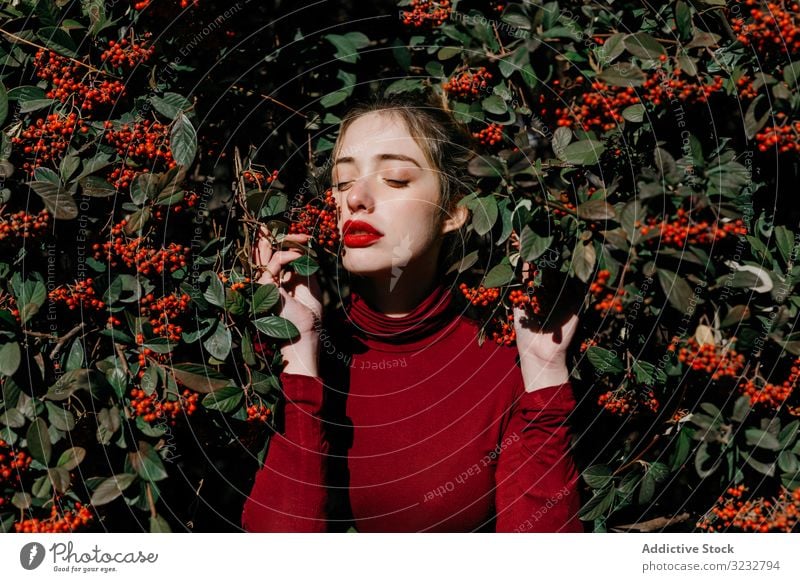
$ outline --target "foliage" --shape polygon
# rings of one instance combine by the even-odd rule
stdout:
[[[266,222],[275,234],[312,230],[317,251],[294,267],[309,274],[336,255],[325,173],[339,120],[353,99],[371,94],[434,92],[472,131],[481,154],[470,166],[479,187],[464,198],[481,244],[456,264],[463,294],[485,323],[481,338],[512,344],[511,305],[537,302],[520,276],[523,259],[583,284],[588,298],[573,358],[581,436],[576,448],[587,492],[581,515],[597,531],[675,529],[769,531],[795,529],[800,478],[800,418],[798,310],[798,206],[789,199],[798,169],[800,39],[797,4],[677,0],[652,6],[634,2],[386,2],[355,8],[345,1],[331,17],[338,25],[320,33],[309,25],[308,8],[252,3],[22,0],[1,3],[0,188],[0,451],[13,466],[0,477],[0,522],[3,530],[60,531],[75,529],[236,529],[247,480],[257,466],[280,396],[278,342],[297,332],[278,316],[276,287],[255,285],[249,258],[256,222]]]

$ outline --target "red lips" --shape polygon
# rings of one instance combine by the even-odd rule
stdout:
[[[344,224],[344,228],[343,241],[345,246],[357,248],[371,245],[384,235],[367,222],[359,220],[347,220]]]

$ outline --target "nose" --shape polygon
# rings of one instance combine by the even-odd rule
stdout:
[[[361,210],[370,210],[374,204],[374,201],[371,194],[372,189],[371,184],[372,180],[370,175],[366,175],[354,180],[349,190],[346,195],[346,200],[349,211],[351,215]]]

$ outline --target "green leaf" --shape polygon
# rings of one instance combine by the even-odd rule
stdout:
[[[232,342],[232,334],[223,321],[219,321],[213,334],[204,341],[203,345],[214,358],[221,361],[225,360],[230,353]]]
[[[183,385],[195,391],[202,393],[208,393],[223,387],[229,384],[228,378],[208,367],[197,364],[187,363],[174,364],[171,369],[177,381]]]
[[[488,195],[475,200],[471,206],[473,217],[472,223],[476,232],[480,237],[491,231],[498,218],[498,209],[497,200],[494,195]]]
[[[252,305],[253,313],[256,314],[267,312],[279,302],[280,294],[277,285],[273,284],[260,285],[253,294],[251,305]]]
[[[770,103],[765,98],[763,94],[759,94],[750,104],[744,116],[744,124],[745,134],[748,139],[752,139],[760,129],[764,127],[770,118],[772,113]],[[761,112],[758,112],[759,108]]]
[[[38,417],[30,426],[27,432],[26,437],[28,447],[34,459],[47,466],[50,460],[52,452],[52,447],[48,430],[48,426],[42,418]]]
[[[589,361],[596,369],[602,373],[618,373],[623,371],[624,367],[621,360],[617,357],[615,353],[599,346],[592,346],[587,349],[586,354]]]
[[[609,487],[605,491],[603,489],[595,491],[595,495],[582,507],[579,513],[579,519],[586,521],[590,521],[598,518],[605,514],[611,507],[615,498],[616,492],[613,487]]]
[[[589,281],[594,270],[597,258],[596,251],[591,241],[585,243],[579,240],[574,248],[570,265],[571,269],[578,278],[585,283]]]
[[[203,295],[208,302],[217,307],[224,308],[225,298],[225,289],[223,284],[219,278],[215,273],[209,271],[207,277],[209,284]]]
[[[295,270],[296,274],[307,277],[312,275],[319,270],[319,265],[316,260],[309,256],[304,254],[304,255],[290,262],[288,265]]]
[[[545,237],[540,235],[534,231],[526,224],[520,235],[520,252],[523,259],[527,261],[533,261],[541,256],[552,244],[554,238],[552,234]]]
[[[593,140],[583,140],[568,145],[561,151],[561,159],[569,164],[578,165],[593,165],[598,163],[599,158],[605,149],[604,143]]]
[[[37,35],[45,46],[62,55],[70,57],[76,57],[76,46],[74,42],[67,32],[59,28],[53,27],[43,27],[38,30]]]
[[[183,166],[190,166],[195,158],[197,147],[197,136],[196,131],[186,115],[180,113],[177,117],[172,128],[170,136],[170,149],[176,162]]]
[[[604,70],[596,77],[600,80],[612,86],[627,87],[634,87],[643,85],[647,79],[646,74],[638,67],[630,63],[615,63]]]
[[[583,473],[584,479],[589,486],[594,489],[601,489],[611,483],[613,476],[611,468],[606,465],[595,465],[586,469]]]
[[[51,402],[45,402],[48,413],[49,422],[58,429],[67,432],[72,430],[75,428],[76,422],[74,416],[70,411],[58,406]]]
[[[138,451],[129,453],[129,457],[131,464],[139,476],[144,480],[153,482],[165,479],[168,475],[160,457],[153,447],[148,443],[144,441],[138,441]]]
[[[216,410],[225,413],[231,412],[237,408],[243,397],[243,391],[241,387],[235,386],[228,386],[206,395],[202,401],[203,406],[210,410]]]
[[[674,308],[683,313],[687,313],[691,306],[691,301],[698,303],[703,303],[702,299],[695,296],[691,288],[684,278],[680,277],[674,272],[662,269],[658,269],[658,278],[663,291],[667,297],[669,302]]]
[[[190,101],[184,97],[174,92],[164,92],[163,97],[155,96],[151,96],[149,100],[158,113],[173,121],[180,114],[190,109],[192,105]]]
[[[682,0],[678,0],[675,5],[675,19],[680,39],[685,42],[692,38],[693,28],[691,10],[688,4]]]
[[[9,342],[0,346],[0,375],[11,376],[16,372],[19,367],[21,360],[21,351],[19,343],[15,342]]]
[[[497,115],[503,115],[508,111],[508,107],[505,101],[499,95],[492,95],[482,100],[482,106],[485,111]]]
[[[626,107],[622,112],[623,118],[629,121],[636,123],[641,123],[644,119],[644,115],[646,110],[643,104],[637,104]]]
[[[772,451],[778,451],[782,448],[778,439],[772,434],[766,431],[755,428],[747,428],[745,432],[746,441],[748,445],[754,446]]]
[[[253,324],[259,332],[274,338],[283,339],[291,339],[298,336],[300,332],[290,320],[277,316],[269,316],[253,320]]]
[[[613,220],[617,217],[614,208],[604,200],[600,199],[591,199],[580,204],[577,209],[578,216],[584,220],[595,221],[600,221]]]
[[[501,263],[494,266],[486,275],[483,284],[486,288],[493,288],[505,285],[511,282],[514,277],[514,270],[507,258],[504,258]]]
[[[53,183],[39,180],[41,181],[37,181],[29,182],[30,187],[39,195],[47,208],[56,220],[72,220],[78,217],[78,207],[73,197],[68,191]]]
[[[84,459],[86,455],[86,451],[84,448],[76,446],[66,450],[60,456],[57,463],[57,466],[63,468],[68,471],[71,471],[77,467]]]
[[[116,192],[116,188],[109,183],[104,179],[97,176],[87,176],[79,181],[82,189],[82,193],[86,196],[93,197],[106,197],[113,196]]]
[[[666,55],[666,50],[653,36],[645,32],[637,32],[627,36],[624,41],[625,47],[629,52],[635,56],[646,59],[657,59],[662,55]]]
[[[150,533],[171,533],[172,531],[167,522],[162,516],[158,514],[150,517]]]
[[[100,506],[109,503],[121,495],[136,479],[136,475],[128,473],[121,473],[104,480],[100,484],[95,490],[91,498],[91,504],[95,506]]]

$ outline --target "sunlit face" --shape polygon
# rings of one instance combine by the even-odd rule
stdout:
[[[415,263],[437,261],[443,234],[458,227],[460,223],[446,216],[444,220],[439,219],[440,191],[439,172],[430,166],[423,151],[409,132],[402,119],[388,112],[375,112],[359,117],[350,124],[340,140],[332,172],[334,197],[340,209],[339,231],[342,236],[342,258],[344,268],[354,274],[369,276],[391,275],[393,268],[413,269]],[[360,234],[354,229],[345,232],[348,221],[363,221],[375,229],[379,235]]]

